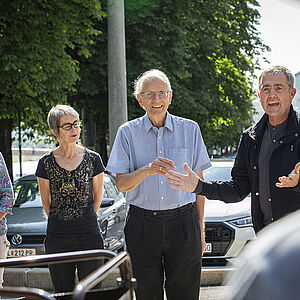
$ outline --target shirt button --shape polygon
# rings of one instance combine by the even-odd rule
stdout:
[[[255,171],[257,167],[255,166],[253,168]]]
[[[156,217],[157,213],[158,212],[153,212],[153,216],[154,214]]]
[[[161,197],[161,200],[164,200],[164,197]]]
[[[276,141],[277,140],[273,140],[274,144]]]
[[[161,181],[161,185],[162,184],[165,182]]]
[[[160,155],[162,152],[163,151],[159,151]]]
[[[281,140],[280,143],[281,144],[284,142]]]
[[[272,221],[275,219],[272,217],[271,220]]]
[[[256,192],[255,195],[258,196],[259,196],[259,192]]]
[[[270,203],[272,201],[270,197],[268,200]]]
[[[296,138],[298,135],[298,133],[295,133]]]

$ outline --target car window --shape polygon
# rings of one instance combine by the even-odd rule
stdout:
[[[207,181],[227,181],[231,179],[231,167],[216,167],[214,166],[208,169],[203,172],[204,179]]]
[[[106,190],[107,194],[107,198],[112,198],[116,199],[118,194],[117,189],[116,189],[114,184],[109,176],[104,176],[104,187]]]
[[[38,185],[37,181],[20,181],[15,184],[14,188],[15,202],[15,206],[19,206],[23,204],[28,202],[32,202],[40,198]]]

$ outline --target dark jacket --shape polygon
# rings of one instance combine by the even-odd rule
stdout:
[[[231,181],[223,182],[203,183],[201,194],[206,196],[209,199],[219,199],[227,203],[236,202],[240,201],[246,197],[251,192],[251,211],[254,229],[257,232],[263,228],[263,219],[260,207],[259,196],[259,184],[258,159],[263,136],[268,120],[268,115],[264,114],[258,123],[252,126],[245,131],[242,136],[233,168],[231,173],[232,177]],[[275,184],[280,176],[287,176],[294,168],[296,163],[300,161],[300,118],[291,105],[286,128],[283,137],[277,141],[277,145],[271,154],[269,172],[271,202],[274,221],[300,208],[300,184],[294,188],[277,188]]]

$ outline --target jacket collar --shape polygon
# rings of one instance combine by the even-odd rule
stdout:
[[[258,123],[257,123],[249,128],[248,131],[249,136],[254,140],[257,140],[262,137],[266,127],[268,119],[268,115],[265,113],[261,118]],[[288,117],[287,124],[284,135],[287,136],[298,131],[299,116],[293,108],[292,104],[291,106]]]

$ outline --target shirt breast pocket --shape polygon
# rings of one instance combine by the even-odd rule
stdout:
[[[191,162],[192,162],[190,158],[192,157],[192,153],[190,153],[190,149],[186,148],[178,148],[174,149],[169,149],[169,159],[175,162],[176,170],[176,171],[181,173],[185,173],[184,167],[184,163],[187,163],[191,168]]]

